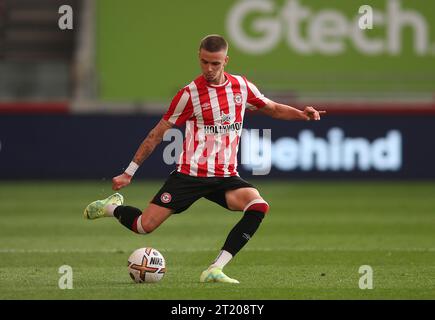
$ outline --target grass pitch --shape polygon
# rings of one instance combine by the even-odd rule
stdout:
[[[241,281],[240,285],[210,284],[199,284],[200,273],[215,258],[229,231],[241,217],[240,213],[230,212],[204,199],[197,202],[186,212],[172,217],[153,233],[145,236],[137,235],[126,229],[114,219],[108,218],[92,221],[84,220],[82,214],[84,207],[93,200],[103,198],[112,193],[109,182],[66,182],[0,182],[0,299],[435,299],[435,183],[363,182],[293,182],[260,182],[256,183],[263,196],[271,205],[271,211],[251,241],[224,270],[228,275]],[[146,246],[155,247],[163,253],[167,262],[167,273],[161,282],[154,284],[134,284],[127,273],[127,258],[134,249]],[[161,185],[161,182],[135,182],[122,191],[127,204],[143,208]],[[73,268],[73,290],[60,290],[58,268],[67,264]],[[373,270],[373,290],[361,290],[358,285],[361,275],[358,271],[361,265],[370,265]]]

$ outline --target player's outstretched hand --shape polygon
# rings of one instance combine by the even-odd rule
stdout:
[[[315,108],[311,107],[305,107],[303,114],[307,117],[306,120],[320,120],[320,114],[324,114],[327,112],[325,111],[317,111]]]
[[[129,175],[125,173],[121,173],[123,174],[117,176],[112,179],[112,189],[116,191],[130,184],[131,180],[132,177]]]

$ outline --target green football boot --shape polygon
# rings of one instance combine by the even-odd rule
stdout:
[[[101,200],[97,200],[91,203],[85,208],[84,213],[84,218],[87,219],[91,220],[103,217],[105,216],[104,208],[108,205],[112,204],[117,205],[122,205],[124,201],[124,199],[122,195],[118,193],[116,193],[106,198]]]
[[[238,284],[239,282],[238,280],[234,279],[233,279],[229,277],[223,273],[222,268],[217,267],[213,267],[203,271],[200,277],[200,282],[214,282],[229,283]]]

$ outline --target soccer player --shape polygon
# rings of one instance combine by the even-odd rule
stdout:
[[[243,216],[230,232],[218,256],[200,276],[200,282],[240,283],[223,273],[222,269],[245,245],[255,233],[269,209],[269,205],[261,196],[258,190],[251,184],[239,177],[237,170],[237,155],[244,115],[246,108],[259,111],[276,119],[289,120],[320,120],[320,114],[325,113],[308,106],[302,111],[287,105],[277,103],[263,96],[253,83],[249,82],[245,77],[226,73],[224,69],[228,62],[228,44],[222,36],[210,35],[201,40],[199,51],[199,58],[202,74],[175,95],[166,114],[142,142],[125,172],[113,178],[112,190],[118,190],[129,185],[136,171],[162,140],[165,132],[173,126],[186,126],[183,147],[177,166],[149,204],[143,211],[135,207],[123,205],[123,196],[117,192],[105,199],[95,201],[88,205],[84,212],[85,218],[116,217],[125,227],[139,234],[151,233],[173,214],[181,213],[190,207],[194,202],[203,197],[220,205],[228,210],[243,211]]]

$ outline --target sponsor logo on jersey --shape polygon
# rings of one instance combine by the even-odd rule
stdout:
[[[204,133],[207,134],[225,134],[234,131],[238,131],[242,129],[242,122],[234,122],[236,123],[221,125],[205,125],[204,128]]]
[[[225,125],[226,124],[230,124],[232,122],[232,118],[233,118],[231,114],[230,113],[226,114],[222,111],[221,114],[221,124]]]

